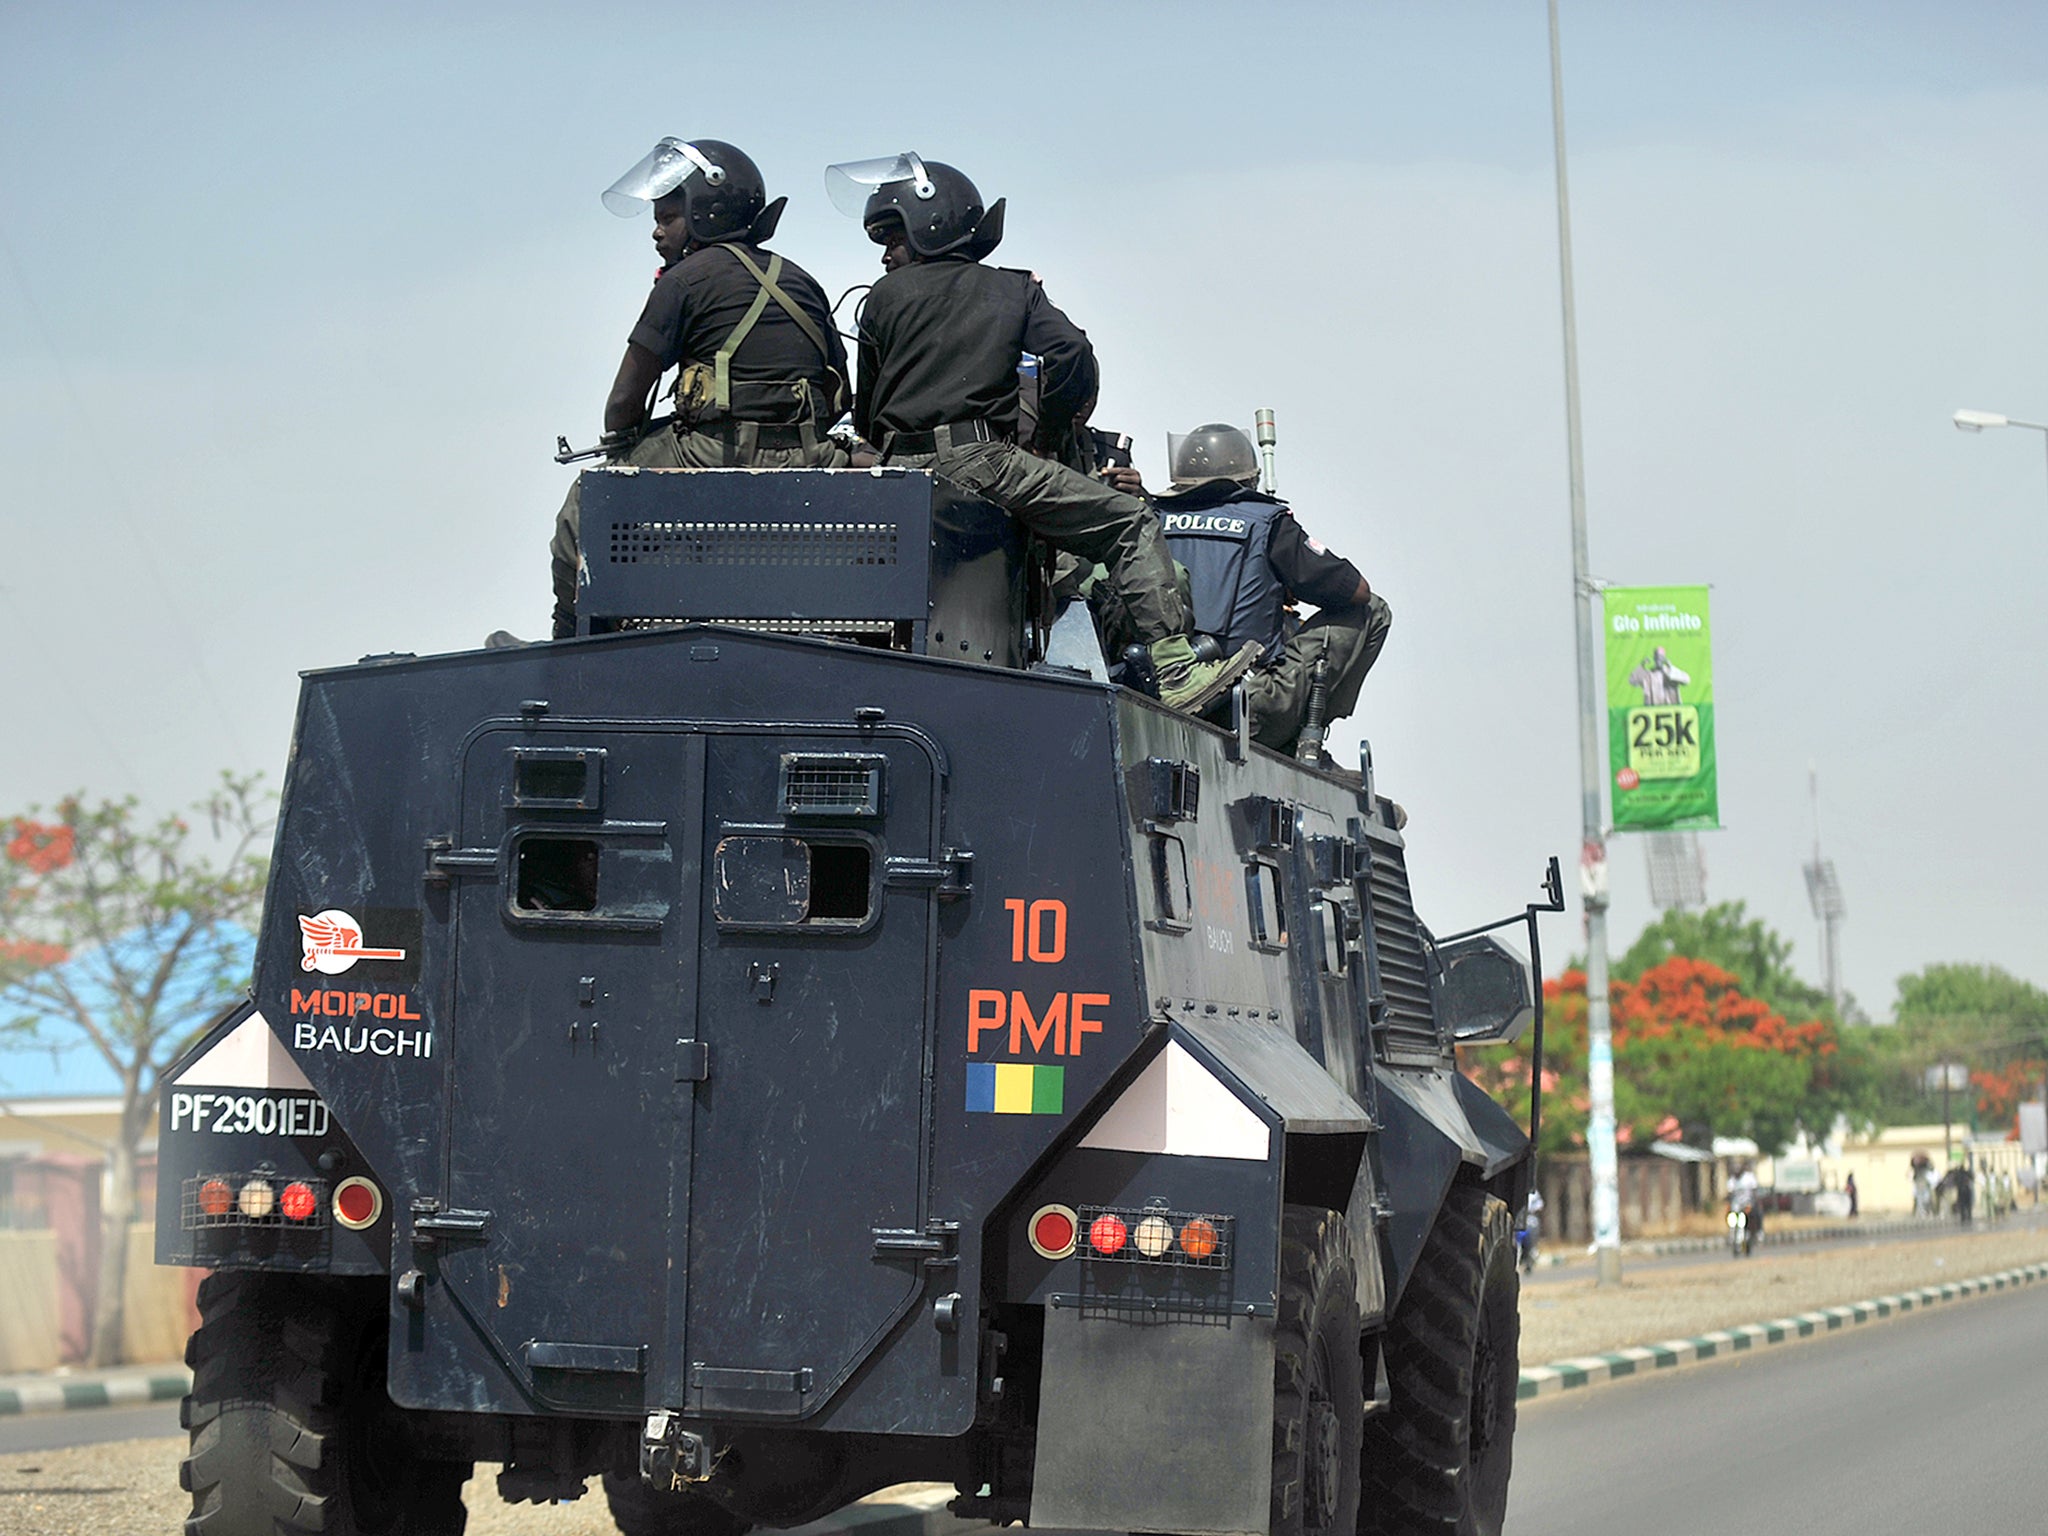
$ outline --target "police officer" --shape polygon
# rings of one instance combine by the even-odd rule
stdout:
[[[766,249],[787,199],[766,202],[764,179],[750,157],[724,141],[665,139],[603,195],[605,206],[620,217],[653,212],[653,239],[664,264],[628,343],[603,414],[612,461],[647,467],[845,467],[848,458],[825,434],[845,408],[847,359],[825,295],[810,274]],[[572,635],[579,568],[579,496],[573,485],[558,518],[551,550],[555,596],[554,635]],[[678,368],[674,418],[649,422],[656,385],[670,367]]]
[[[1277,751],[1292,752],[1302,731],[1317,659],[1327,658],[1325,723],[1352,714],[1362,681],[1380,653],[1391,624],[1391,609],[1349,561],[1326,550],[1299,526],[1287,504],[1257,489],[1258,459],[1250,436],[1234,426],[1209,423],[1184,436],[1169,434],[1169,470],[1174,489],[1157,499],[1157,508],[1173,555],[1188,571],[1196,630],[1218,637],[1228,651],[1251,641],[1263,646],[1267,662],[1251,674],[1246,689],[1255,739]],[[1309,602],[1320,611],[1296,628],[1287,610],[1291,598]]]
[[[869,291],[858,326],[857,430],[891,462],[923,466],[997,505],[1054,547],[1103,564],[1152,657],[1163,703],[1197,714],[1219,699],[1257,660],[1256,645],[1218,662],[1198,662],[1184,630],[1184,609],[1159,524],[1148,504],[1057,461],[1097,392],[1097,368],[1088,338],[1047,298],[1033,273],[983,265],[1002,237],[1003,202],[986,207],[970,180],[951,166],[909,155],[829,167],[827,184],[840,208],[859,218],[882,251],[885,274]],[[1038,415],[1033,442],[1019,446],[1019,361],[1026,352],[1038,357]]]

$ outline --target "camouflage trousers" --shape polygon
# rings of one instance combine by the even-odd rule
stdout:
[[[850,466],[847,453],[822,436],[813,447],[759,448],[749,423],[739,423],[730,456],[722,438],[697,431],[678,434],[668,422],[643,431],[612,463],[648,468],[705,468],[730,467],[838,469]],[[572,484],[557,517],[550,548],[554,601],[552,634],[557,639],[574,636],[577,589],[583,572],[580,545],[580,479]]]
[[[889,463],[932,470],[958,486],[995,504],[1045,543],[1106,567],[1112,587],[1129,613],[1136,639],[1145,644],[1184,632],[1186,612],[1176,574],[1156,515],[1146,502],[1052,460],[1040,458],[1015,445],[1001,442],[975,442],[942,448],[930,455],[891,455]]]
[[[1261,745],[1290,754],[1297,743],[1307,711],[1316,660],[1327,656],[1325,726],[1354,712],[1361,684],[1381,651],[1391,625],[1391,608],[1376,592],[1363,610],[1318,613],[1299,628],[1277,658],[1254,670],[1245,681],[1254,737]]]

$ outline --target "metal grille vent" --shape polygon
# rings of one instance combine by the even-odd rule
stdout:
[[[893,523],[624,521],[611,524],[609,556],[613,564],[878,567],[897,565],[898,527]]]
[[[1369,879],[1373,940],[1385,1010],[1376,1032],[1382,1060],[1392,1063],[1436,1063],[1444,1052],[1438,1030],[1420,924],[1414,910],[1403,858],[1399,851],[1374,848]]]
[[[1143,1207],[1089,1205],[1077,1208],[1082,1289],[1077,1301],[1083,1315],[1147,1322],[1222,1322],[1241,1309],[1233,1305],[1234,1219],[1224,1214],[1171,1211],[1157,1204]],[[1161,1221],[1176,1235],[1192,1220],[1207,1222],[1216,1244],[1214,1251],[1198,1257],[1185,1251],[1176,1239],[1163,1251],[1149,1256],[1138,1243],[1140,1224],[1150,1219]],[[1130,1236],[1116,1254],[1104,1255],[1092,1248],[1088,1235],[1097,1218],[1115,1216]]]
[[[195,1175],[181,1184],[180,1227],[188,1231],[224,1228],[284,1228],[296,1230],[321,1230],[327,1228],[330,1214],[327,1182],[315,1179],[289,1180],[274,1174],[232,1174]],[[303,1220],[292,1220],[283,1215],[278,1200],[287,1184],[304,1183],[312,1192],[315,1202],[311,1213]],[[269,1212],[258,1217],[245,1214],[238,1199],[245,1185],[259,1178],[271,1185]],[[226,1210],[217,1214],[207,1211],[202,1201],[202,1190],[210,1183],[224,1183],[232,1194]]]
[[[784,816],[880,816],[882,807],[882,758],[847,754],[790,754],[781,755],[778,794]]]

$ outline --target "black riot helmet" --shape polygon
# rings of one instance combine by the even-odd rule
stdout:
[[[680,195],[684,202],[684,222],[693,240],[703,244],[736,239],[763,241],[771,237],[787,199],[767,203],[764,179],[752,159],[731,143],[708,139],[683,141],[671,137],[662,139],[653,150],[603,194],[604,206],[621,217],[635,217],[661,198]]]
[[[979,260],[993,252],[1003,236],[1004,200],[986,206],[974,184],[956,168],[909,152],[897,156],[831,165],[827,170],[827,186],[836,207],[860,220],[877,244],[886,244],[889,233],[900,223],[912,253],[926,260],[957,253]]]
[[[1249,484],[1258,480],[1259,461],[1251,438],[1238,427],[1214,422],[1199,427],[1186,434],[1168,434],[1168,460],[1170,481],[1180,489],[1218,480]]]

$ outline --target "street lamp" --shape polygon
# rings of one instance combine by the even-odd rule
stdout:
[[[2037,431],[2043,434],[2044,448],[2048,448],[2048,424],[2020,421],[2001,414],[1969,409],[1959,409],[1953,414],[1953,423],[1958,430],[1973,433],[1978,433],[1990,428],[2014,427]]]

